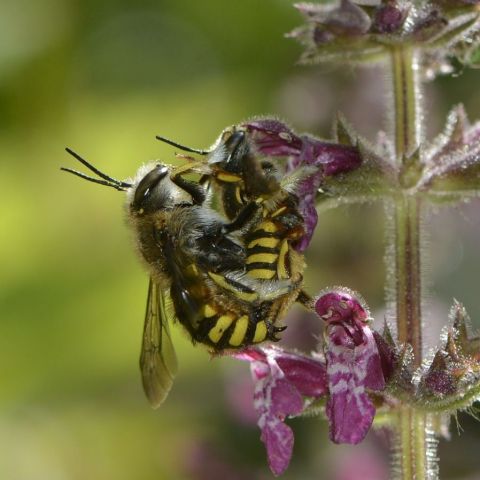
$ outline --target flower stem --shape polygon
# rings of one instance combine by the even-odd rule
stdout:
[[[422,359],[422,347],[421,296],[422,290],[420,269],[421,265],[420,240],[420,220],[421,214],[419,200],[413,196],[406,194],[398,197],[395,201],[395,271],[396,314],[398,342],[411,345],[416,366],[420,366]]]
[[[417,54],[411,46],[392,46],[391,54],[392,72],[393,80],[395,144],[397,157],[399,160],[404,161],[406,156],[418,147],[420,142],[422,128],[420,82],[418,73],[418,61]]]
[[[433,480],[438,479],[438,459],[436,455],[437,447],[437,440],[432,429],[429,415],[416,410],[406,405],[399,413],[397,434],[395,438],[396,446],[393,457],[393,469],[391,478],[401,480],[411,479],[420,480]]]
[[[420,366],[422,361],[422,307],[421,242],[422,212],[420,199],[415,195],[415,190],[410,188],[415,182],[415,174],[420,170],[419,158],[416,154],[421,140],[422,123],[420,85],[417,53],[410,45],[399,45],[391,48],[391,63],[393,86],[393,121],[396,153],[399,175],[399,190],[393,201],[392,219],[388,219],[392,224],[389,249],[394,258],[389,258],[394,267],[394,272],[388,276],[390,283],[388,287],[394,298],[398,342],[412,346],[415,366]],[[404,405],[399,409],[392,467],[392,477],[401,480],[432,480],[438,478],[438,472],[436,456],[436,443],[433,433],[429,427],[429,415],[409,405]]]

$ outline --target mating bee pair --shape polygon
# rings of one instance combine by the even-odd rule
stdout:
[[[241,127],[233,127],[224,131],[211,151],[204,151],[185,147],[162,137],[157,138],[185,151],[207,157],[199,160],[185,155],[186,165],[176,167],[157,163],[141,167],[132,181],[119,181],[101,172],[71,150],[66,150],[100,178],[95,178],[67,168],[62,169],[87,180],[127,192],[127,210],[129,222],[133,227],[141,256],[150,274],[150,280],[140,362],[144,389],[152,406],[158,407],[167,396],[177,369],[177,362],[169,331],[169,322],[177,320],[185,327],[193,341],[205,344],[216,352],[239,348],[269,340],[276,341],[278,333],[285,329],[276,324],[301,293],[304,259],[291,245],[303,235],[303,219],[297,208],[297,200],[288,177],[282,179],[278,168],[269,161],[260,161],[250,144],[248,131]],[[220,213],[209,205],[212,192],[221,203]],[[196,182],[185,177],[191,174],[201,176]]]

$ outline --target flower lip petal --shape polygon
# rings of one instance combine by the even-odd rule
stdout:
[[[298,353],[285,351],[278,347],[272,346],[262,346],[260,347],[250,347],[233,355],[237,359],[249,361],[253,378],[255,382],[254,406],[259,417],[258,424],[261,430],[261,439],[266,447],[269,464],[274,475],[280,475],[288,466],[292,453],[294,440],[292,429],[283,423],[287,416],[295,416],[301,413],[304,407],[303,396],[318,397],[325,395],[327,390],[326,373],[325,363],[322,358],[308,356]]]
[[[327,393],[327,384],[325,363],[306,357],[279,357],[277,360],[278,364],[283,371],[287,380],[293,384],[302,395],[310,397],[321,397]]]
[[[368,311],[362,305],[353,292],[340,288],[325,292],[317,298],[314,305],[317,313],[326,323],[326,328],[324,349],[327,366],[327,375],[329,395],[326,412],[330,423],[330,437],[333,442],[355,444],[363,440],[373,421],[375,409],[366,389],[381,390],[385,389],[385,383],[380,354],[372,331],[367,323]]]

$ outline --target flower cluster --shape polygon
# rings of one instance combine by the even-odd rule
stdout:
[[[310,169],[309,173],[298,188],[296,193],[299,197],[299,209],[305,221],[305,236],[297,243],[296,248],[300,251],[304,251],[309,244],[318,220],[316,205],[317,193],[319,188],[327,177],[331,177],[357,169],[362,164],[362,159],[358,149],[352,146],[329,142],[318,139],[310,135],[298,135],[286,125],[274,119],[260,119],[248,122],[243,125],[249,132],[252,145],[259,154],[271,157],[287,157],[289,161],[289,170]]]
[[[328,419],[330,439],[336,443],[356,444],[364,439],[380,407],[385,422],[396,422],[404,410],[409,415],[408,422],[432,412],[444,416],[470,407],[480,396],[480,338],[471,334],[465,309],[456,301],[440,348],[425,360],[421,355],[421,337],[399,335],[401,342],[394,340],[387,324],[381,333],[371,328],[367,308],[357,295],[342,287],[321,293],[310,306],[324,325],[323,340],[317,350],[308,355],[274,346],[250,347],[234,356],[250,363],[254,385],[254,405],[271,469],[276,476],[287,468],[293,451],[294,435],[286,420],[307,413],[321,413]],[[480,122],[470,124],[462,106],[457,106],[450,114],[444,131],[429,143],[417,136],[418,112],[409,112],[410,118],[394,118],[400,126],[393,143],[380,131],[376,146],[357,135],[340,115],[336,120],[333,142],[295,133],[291,128],[275,119],[256,119],[244,123],[253,151],[261,156],[287,158],[286,169],[298,177],[295,193],[299,196],[299,210],[305,221],[305,234],[294,247],[301,252],[308,247],[317,224],[319,207],[327,208],[343,202],[360,202],[380,199],[392,203],[397,212],[405,212],[404,199],[408,197],[409,209],[394,235],[392,247],[408,250],[413,244],[402,239],[411,215],[416,215],[424,203],[458,203],[477,196],[480,189]],[[390,58],[394,77],[401,88],[394,92],[395,100],[409,101],[417,95],[416,85],[425,78],[448,69],[452,56],[470,65],[480,54],[480,0],[434,0],[424,4],[407,0],[339,0],[335,2],[295,5],[306,19],[306,24],[289,34],[307,46],[302,59],[306,62],[360,63],[383,57]],[[422,289],[414,285],[397,293],[397,306],[415,299]],[[420,265],[395,266],[399,278]],[[433,471],[435,454],[429,450],[424,468]],[[399,329],[406,318],[397,320]],[[419,234],[416,225],[411,238]],[[404,453],[412,455],[408,445]],[[413,432],[410,422],[407,432]]]
[[[439,0],[421,5],[417,2],[401,0],[380,0],[372,2],[363,2],[351,0],[340,0],[340,2],[316,3],[300,3],[296,6],[306,19],[306,25],[296,29],[288,35],[301,41],[307,48],[302,58],[302,62],[359,62],[368,61],[382,55],[395,45],[408,43],[418,46],[428,55],[431,62],[437,65],[439,70],[445,70],[445,61],[449,55],[454,54],[466,60],[474,56],[479,43],[480,15],[478,7],[478,0]]]
[[[344,289],[340,288],[322,294],[311,306],[325,325],[323,342],[319,350],[308,355],[271,346],[249,348],[236,357],[250,362],[255,385],[254,402],[271,469],[277,476],[287,468],[292,454],[294,436],[285,419],[309,412],[323,411],[330,425],[330,438],[333,442],[355,444],[363,439],[371,427],[377,407],[381,406],[386,414],[407,399],[410,404],[431,410],[452,411],[468,407],[480,394],[480,341],[467,332],[466,311],[457,303],[452,310],[453,323],[446,334],[445,343],[430,360],[416,368],[409,344],[400,345],[395,342],[387,325],[382,334],[370,328],[367,309],[357,296]],[[469,124],[463,108],[459,105],[450,113],[445,129],[431,144],[411,153],[403,164],[392,162],[391,148],[385,141],[375,148],[357,136],[340,116],[335,127],[336,143],[320,140],[309,135],[299,135],[283,123],[272,119],[259,119],[244,123],[253,149],[261,156],[287,158],[290,171],[307,171],[297,187],[301,211],[307,226],[305,235],[295,247],[302,251],[308,246],[317,223],[317,205],[327,191],[333,199],[353,197],[360,198],[386,197],[400,188],[406,188],[435,202],[462,202],[468,195],[477,196],[480,185],[480,123]]]
[[[236,355],[238,359],[249,361],[255,385],[254,405],[258,415],[258,424],[262,432],[261,439],[265,443],[270,466],[274,474],[279,475],[287,468],[292,454],[293,444],[293,432],[284,422],[285,418],[299,415],[309,407],[314,399],[326,398],[326,415],[330,424],[330,439],[337,443],[355,444],[363,440],[373,422],[375,408],[369,396],[369,391],[382,391],[392,370],[392,355],[386,355],[385,344],[378,341],[368,324],[368,311],[352,293],[341,288],[322,294],[315,302],[314,308],[319,317],[325,322],[325,340],[322,346],[323,352],[313,352],[311,356],[284,350],[274,346],[250,348]]]
[[[435,354],[432,360],[414,371],[409,347],[396,345],[387,326],[381,334],[370,327],[367,309],[354,293],[341,287],[321,294],[312,305],[319,318],[324,321],[324,340],[317,350],[309,355],[272,346],[251,347],[234,355],[237,359],[250,362],[251,371],[255,386],[254,395],[254,407],[257,413],[262,440],[266,447],[270,468],[275,475],[280,475],[288,466],[292,455],[294,440],[293,430],[285,423],[286,418],[299,416],[304,413],[318,413],[320,407],[328,419],[330,440],[336,443],[357,444],[363,440],[372,425],[378,406],[383,406],[385,413],[407,395],[412,403],[434,411],[453,411],[468,407],[480,394],[480,337],[471,336],[468,316],[463,306],[456,301],[452,309],[452,323],[446,332],[445,344]]]
[[[469,317],[464,307],[458,302],[454,302],[451,313],[452,323],[446,332],[446,338],[443,346],[437,350],[428,368],[424,369],[419,386],[419,397],[428,402],[432,400],[436,403],[441,403],[459,406],[466,394],[472,395],[480,390],[480,337],[473,336],[470,332]]]

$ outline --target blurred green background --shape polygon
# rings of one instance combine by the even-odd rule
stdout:
[[[210,360],[206,350],[193,347],[178,327],[173,330],[181,368],[169,399],[159,411],[151,411],[141,390],[138,361],[148,278],[139,264],[124,220],[122,195],[60,173],[59,166],[77,166],[63,149],[69,145],[111,176],[123,179],[133,174],[141,163],[154,158],[173,160],[173,149],[154,140],[158,133],[195,147],[208,147],[224,127],[258,114],[272,114],[287,119],[298,129],[328,136],[334,112],[340,108],[370,138],[386,118],[378,72],[333,71],[295,66],[301,47],[282,36],[301,22],[289,0],[195,1],[156,0],[0,0],[0,172],[2,200],[0,206],[0,480],[56,480],[271,479],[251,409],[248,367],[225,360]],[[324,213],[309,256],[308,285],[312,293],[329,285],[342,284],[362,292],[381,322],[383,315],[383,232],[380,207],[355,206]],[[433,237],[428,250],[434,280],[430,297],[431,345],[435,343],[453,297],[463,300],[474,318],[480,318],[478,294],[480,219],[477,202],[463,208],[439,212],[429,221]],[[325,424],[316,419],[291,421],[296,434],[295,454],[285,479],[384,479],[386,456],[382,435],[371,435],[362,446],[351,448],[329,445]],[[458,78],[443,78],[427,88],[430,133],[438,131],[451,104],[462,101],[472,119],[480,116],[477,72],[463,72]],[[461,415],[462,437],[452,428],[452,441],[441,446],[443,478],[480,478],[478,448],[480,425]],[[317,323],[294,312],[286,342],[311,349],[320,330]]]

